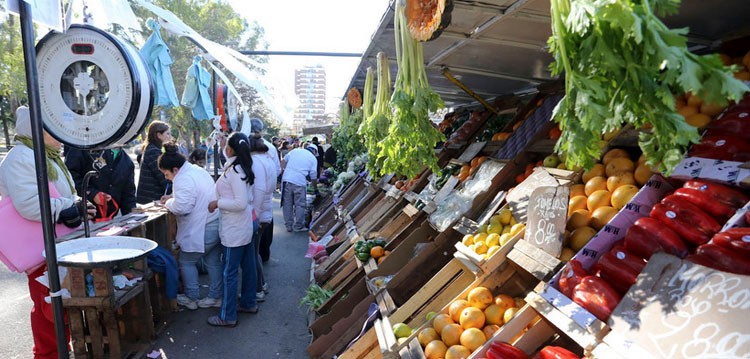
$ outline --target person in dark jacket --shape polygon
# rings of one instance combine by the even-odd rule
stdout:
[[[149,126],[147,133],[147,139],[143,153],[143,157],[140,166],[140,171],[137,192],[137,202],[143,204],[158,200],[163,196],[171,193],[171,188],[170,181],[166,179],[158,167],[157,160],[162,153],[161,149],[163,144],[168,142],[172,139],[169,125],[160,121],[153,121]]]
[[[97,172],[99,176],[91,177],[87,189],[86,198],[97,205],[97,218],[103,218],[116,212],[115,202],[119,208],[121,215],[129,214],[136,205],[136,190],[134,176],[134,163],[125,151],[118,148],[99,151],[90,151],[71,148],[66,151],[65,164],[68,168],[75,183],[76,191],[83,196],[83,180],[86,173],[92,170]],[[101,209],[107,203],[107,213],[102,213]]]

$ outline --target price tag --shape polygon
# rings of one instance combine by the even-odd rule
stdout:
[[[486,142],[475,142],[468,146],[467,148],[458,159],[458,161],[466,163],[471,161],[484,147],[486,144]]]
[[[528,220],[524,240],[531,244],[543,250],[556,258],[561,255],[563,237],[565,229],[568,205],[569,191],[568,187],[556,186],[558,187],[540,187],[534,190],[531,195],[528,202]]]
[[[559,185],[559,182],[545,170],[541,168],[536,168],[532,174],[510,192],[507,197],[507,201],[512,211],[513,215],[519,223],[527,222],[527,207],[529,200],[529,198],[534,190],[539,187],[546,186],[554,187]]]

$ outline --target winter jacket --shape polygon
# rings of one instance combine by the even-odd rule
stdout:
[[[252,238],[253,232],[252,220],[253,214],[253,188],[242,179],[246,177],[243,169],[239,166],[232,166],[236,157],[229,157],[222,174],[216,183],[217,204],[220,211],[220,224],[219,231],[222,244],[226,247],[239,247],[250,243]]]
[[[281,167],[279,154],[277,149],[273,145],[273,144],[268,141],[264,138],[262,138],[263,142],[268,148],[268,152],[266,153],[271,159],[274,165],[273,168],[275,172],[275,178],[281,174]]]
[[[167,299],[174,299],[177,297],[177,293],[179,282],[179,277],[178,266],[172,254],[166,249],[162,247],[157,247],[148,253],[147,257],[148,267],[156,272],[165,274],[165,290]]]
[[[18,142],[14,148],[10,150],[0,165],[0,197],[5,198],[9,196],[15,208],[22,217],[32,221],[41,221],[41,213],[39,201],[34,155],[33,150]],[[59,193],[60,197],[50,199],[51,210],[53,220],[57,220],[61,211],[73,206],[78,197],[71,189],[64,171],[59,168],[57,164],[53,164],[58,173],[58,179],[52,183]]]
[[[134,179],[134,164],[128,155],[122,149],[115,159],[113,150],[96,151],[92,152],[71,148],[66,150],[65,163],[69,170],[75,183],[77,192],[83,196],[83,180],[86,173],[92,170],[96,171],[98,175],[89,179],[87,199],[92,202],[97,193],[101,192],[111,195],[113,199],[118,205],[122,214],[127,215],[136,205],[136,189]],[[102,217],[102,215],[97,207],[97,217]],[[114,208],[111,204],[110,211]]]
[[[276,178],[277,180],[275,165],[270,157],[265,153],[253,153],[252,156],[253,161],[252,168],[255,178],[253,189],[253,206],[261,223],[269,223],[273,220],[272,205],[272,197],[276,187]]]
[[[208,206],[211,201],[215,200],[214,183],[210,175],[203,169],[186,161],[180,168],[174,179],[173,197],[166,201],[165,207],[176,216],[177,227],[176,240],[183,252],[203,253],[204,249],[206,224],[216,219],[219,213],[209,213]]]
[[[150,143],[145,149],[140,166],[140,171],[137,192],[137,203],[145,204],[156,200],[160,200],[163,195],[171,193],[170,189],[167,188],[170,182],[164,177],[163,173],[159,170],[157,160],[162,153],[159,147]]]

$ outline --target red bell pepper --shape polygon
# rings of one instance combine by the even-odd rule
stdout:
[[[681,238],[673,231],[658,220],[648,217],[638,218],[628,230],[624,238],[624,246],[628,251],[645,259],[649,259],[653,254],[661,251],[683,258],[689,253],[687,247]]]
[[[750,200],[750,196],[748,196],[741,191],[722,184],[696,180],[690,180],[685,183],[683,187],[688,188],[695,189],[706,193],[712,200],[736,209],[742,207]]]
[[[621,296],[604,280],[595,276],[587,276],[581,280],[574,290],[573,301],[581,306],[602,321],[606,321],[610,316],[614,309],[621,300]]]
[[[528,357],[526,353],[519,349],[505,342],[496,341],[491,343],[488,351],[487,352],[487,359],[527,359]]]
[[[669,195],[653,207],[650,216],[662,222],[688,242],[698,245],[708,242],[712,236],[720,230],[721,226],[709,215],[699,208],[682,198],[674,195]]]
[[[732,161],[744,161],[750,158],[750,143],[743,138],[730,135],[717,135],[715,136],[703,136],[700,143],[693,145],[689,153],[690,156],[700,157]]]
[[[563,269],[559,281],[559,290],[565,295],[570,298],[572,297],[574,289],[584,277],[589,276],[589,273],[585,270],[580,262],[576,260],[570,260]]]
[[[713,199],[706,191],[701,191],[697,189],[687,188],[679,188],[673,194],[685,199],[689,202],[704,210],[715,218],[721,221],[725,221],[736,212],[736,208],[733,208]]]
[[[532,358],[534,359],[579,359],[581,358],[570,351],[564,348],[556,346],[546,346]]]
[[[738,252],[750,259],[750,228],[731,228],[723,232],[718,233],[712,238],[712,243],[725,248],[729,250]]]
[[[746,140],[750,140],[750,110],[746,109],[742,111],[732,111],[725,114],[719,119],[713,121],[708,125],[706,135],[716,136],[727,135],[732,135],[744,138]]]
[[[597,274],[614,288],[621,295],[625,294],[631,286],[635,284],[637,277],[645,266],[646,262],[641,258],[627,252],[623,246],[620,244],[614,247],[600,258],[595,267]]]
[[[750,275],[750,259],[743,254],[725,248],[715,244],[703,244],[696,251],[695,257],[699,257],[693,262],[723,271],[737,274]]]

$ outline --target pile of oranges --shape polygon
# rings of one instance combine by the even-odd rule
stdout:
[[[465,358],[491,338],[497,330],[514,316],[525,303],[522,299],[503,294],[495,296],[487,287],[476,287],[469,292],[467,298],[454,301],[441,313],[432,318],[432,325],[422,329],[418,333],[418,339],[423,348],[428,359],[441,358]]]

